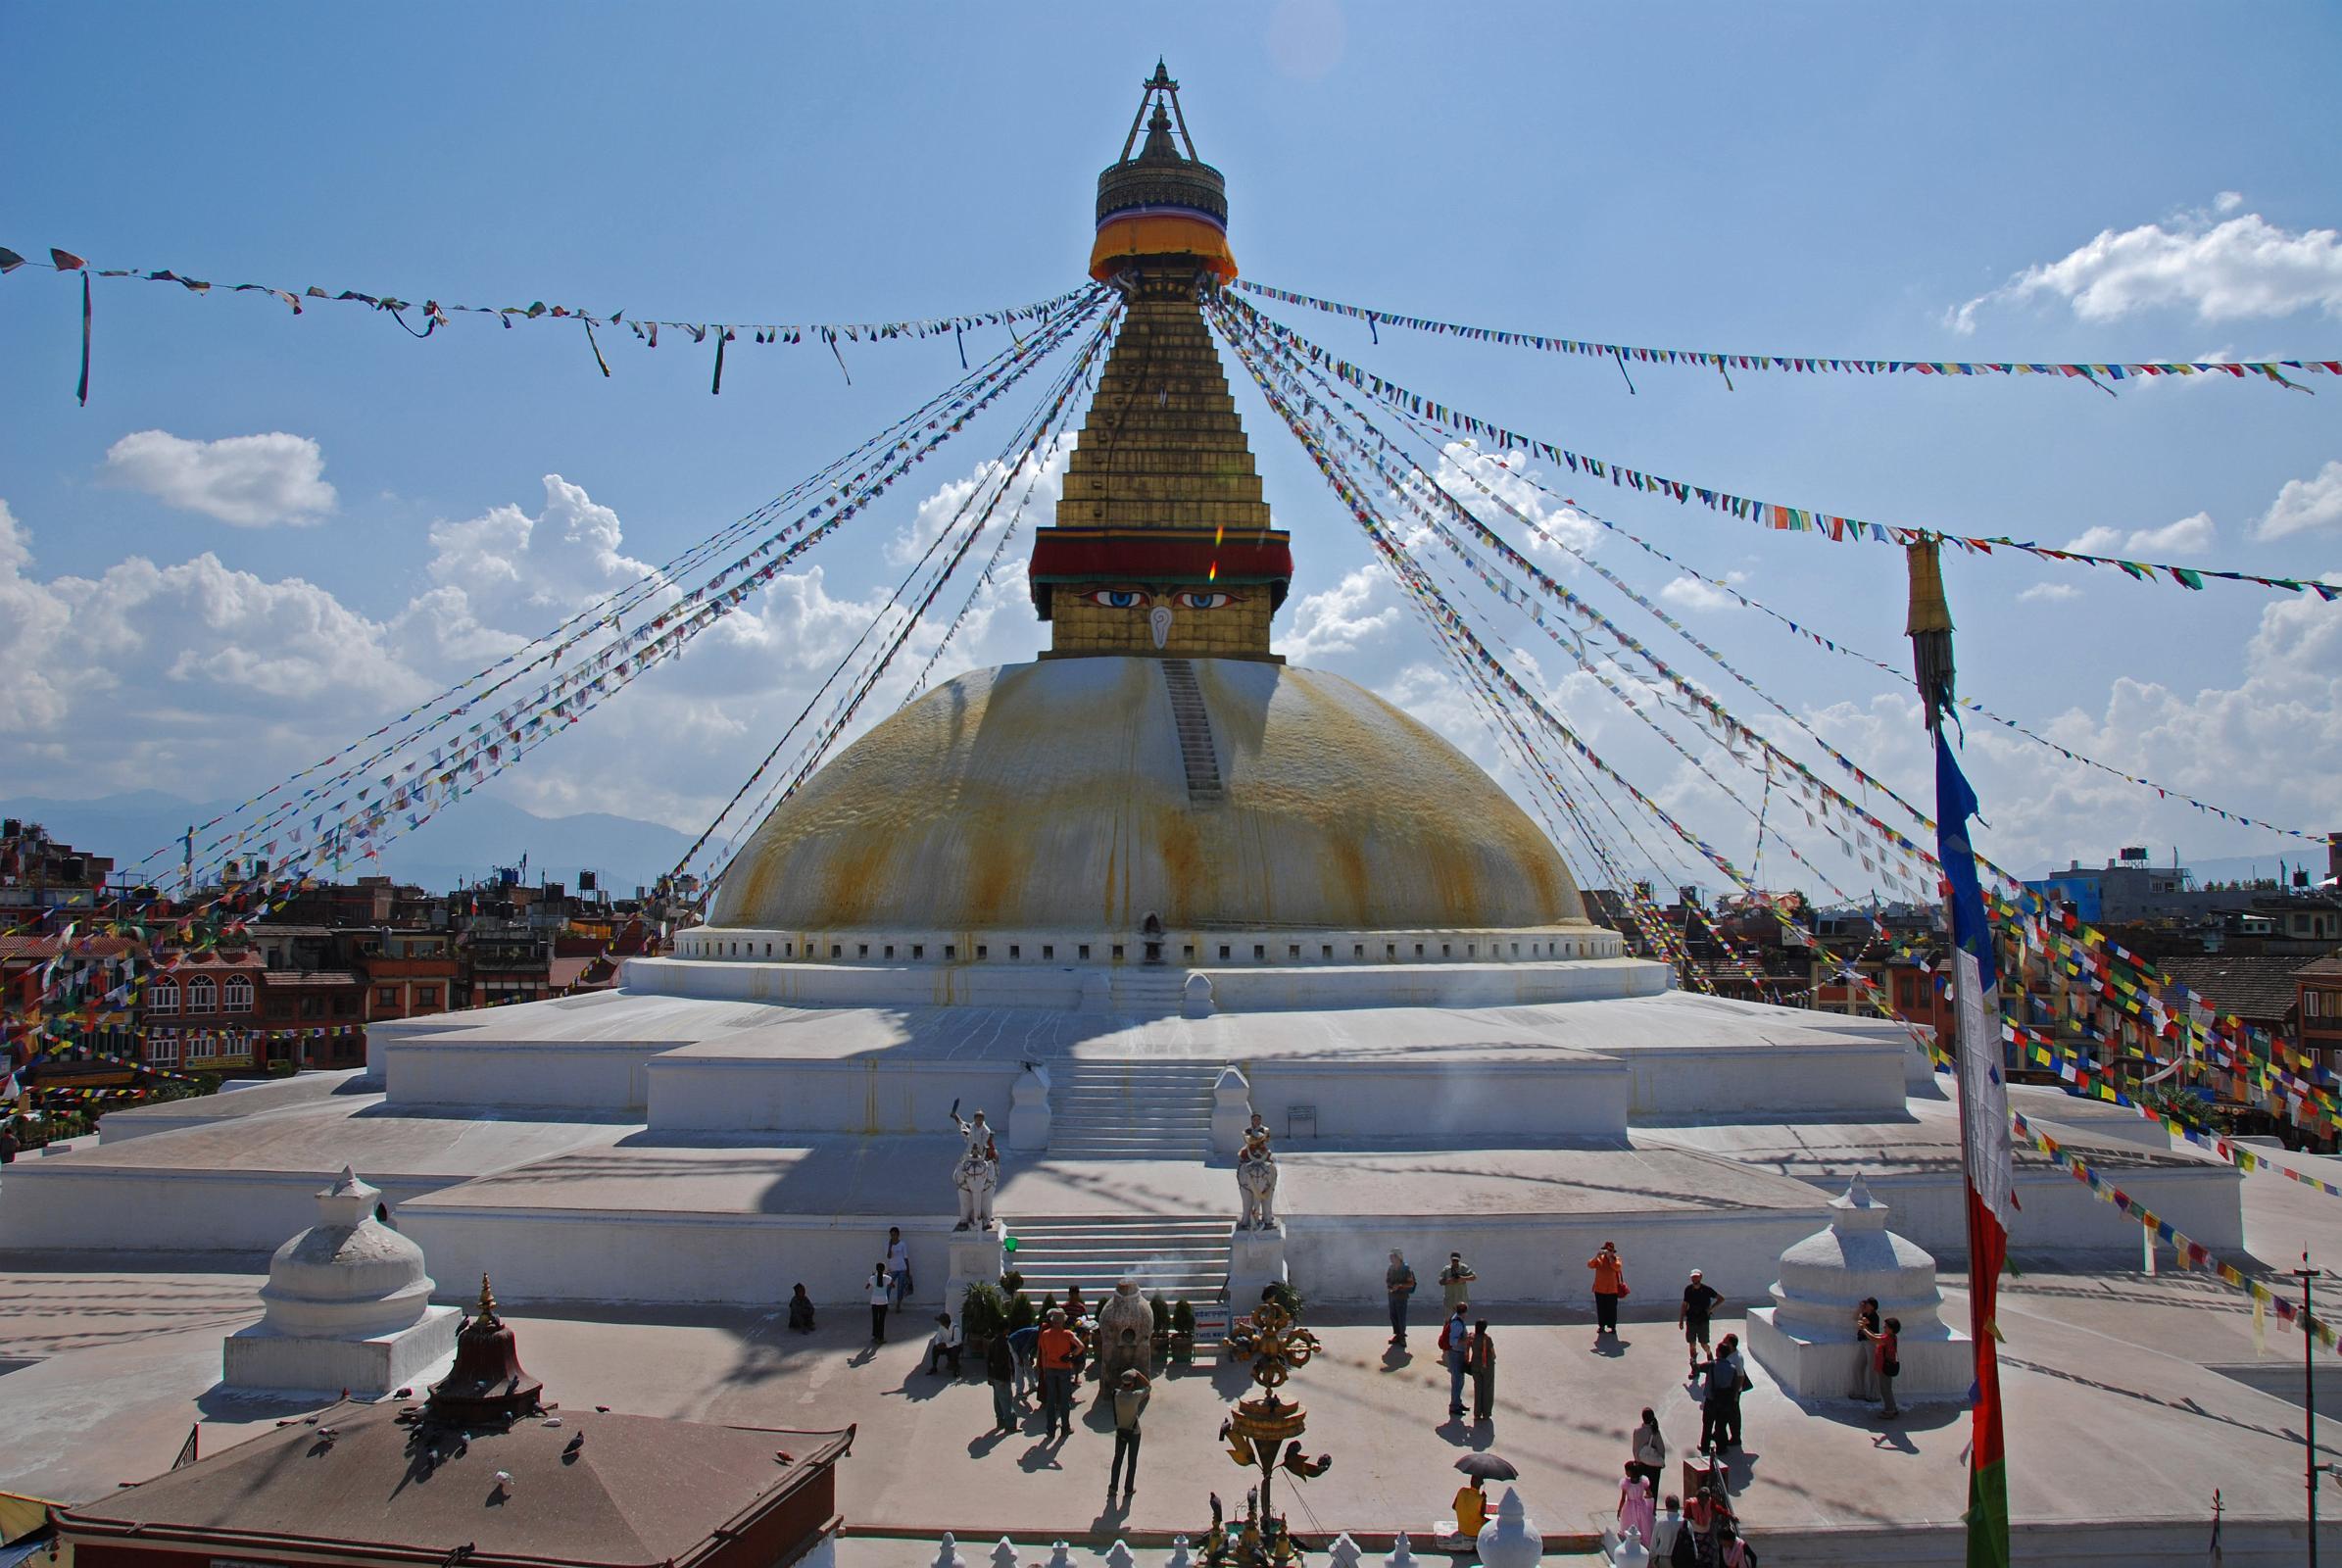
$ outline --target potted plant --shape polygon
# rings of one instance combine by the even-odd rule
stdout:
[[[1038,1304],[1037,1318],[1045,1320],[1050,1311],[1057,1309],[1059,1304],[1053,1292],[1045,1292]]]
[[[1170,1325],[1169,1348],[1171,1362],[1181,1365],[1191,1364],[1194,1356],[1195,1313],[1191,1302],[1183,1296],[1170,1308]]]
[[[981,1282],[970,1286],[963,1297],[960,1323],[963,1345],[963,1354],[973,1356],[980,1365],[993,1338],[1007,1332],[1007,1306],[998,1286]]]
[[[1014,1297],[1023,1290],[1024,1277],[1020,1271],[1012,1267],[1004,1270],[1000,1278],[1000,1288],[1005,1297]]]
[[[1153,1357],[1159,1363],[1167,1356],[1169,1347],[1171,1324],[1171,1309],[1159,1291],[1149,1298]]]

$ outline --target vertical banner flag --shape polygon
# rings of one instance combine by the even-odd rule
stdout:
[[[1941,725],[1935,731],[1939,858],[1950,893],[1957,1039],[1956,1052],[1970,1247],[1971,1330],[1976,1357],[1967,1561],[1969,1568],[2009,1568],[2011,1551],[2003,1425],[1997,1371],[1996,1293],[2006,1253],[2008,1224],[2016,1209],[1993,935],[1981,896],[1968,825],[1979,805],[1956,760]]]

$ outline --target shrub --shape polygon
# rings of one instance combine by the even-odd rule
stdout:
[[[1170,1333],[1171,1321],[1171,1309],[1159,1292],[1151,1297],[1149,1303],[1152,1332],[1158,1336]]]
[[[1194,1309],[1189,1300],[1183,1297],[1174,1303],[1171,1309],[1171,1328],[1173,1333],[1192,1338],[1195,1332],[1195,1320]]]
[[[1013,1268],[1005,1269],[1000,1278],[1000,1288],[1005,1295],[1012,1297],[1023,1291],[1024,1277],[1021,1272]]]
[[[1032,1299],[1019,1292],[1008,1298],[1006,1322],[1008,1331],[1012,1332],[1033,1326],[1040,1318]]]
[[[1003,1333],[1007,1320],[1007,1305],[998,1287],[989,1283],[980,1282],[969,1287],[963,1298],[961,1309],[961,1331],[966,1338],[988,1340]]]

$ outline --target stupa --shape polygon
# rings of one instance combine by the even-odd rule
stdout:
[[[1227,179],[1199,157],[1168,72],[1157,66],[1118,157],[1098,176],[1091,272],[1120,292],[1122,320],[1028,578],[1042,639],[1037,658],[950,679],[875,725],[769,814],[726,872],[706,925],[681,933],[670,955],[629,960],[612,992],[373,1026],[364,1078],[290,1083],[108,1116],[102,1146],[13,1167],[0,1249],[264,1252],[292,1228],[316,1177],[355,1158],[384,1186],[444,1279],[487,1273],[531,1301],[774,1302],[803,1281],[817,1300],[854,1301],[899,1224],[923,1302],[989,1262],[992,1231],[957,1230],[955,1116],[987,1108],[999,1174],[991,1199],[1031,1291],[1104,1291],[1118,1277],[1201,1306],[1228,1291],[1239,1191],[1229,1166],[1254,1112],[1275,1138],[1275,1227],[1250,1232],[1243,1279],[1288,1277],[1312,1302],[1380,1302],[1389,1250],[1429,1258],[1464,1247],[1486,1302],[1586,1301],[1585,1259],[1608,1237],[1628,1239],[1638,1286],[1701,1269],[1732,1299],[1760,1299],[1854,1165],[1880,1171],[1917,1243],[1949,1259],[1962,1254],[1956,1118],[1895,1024],[1687,994],[1589,919],[1562,855],[1496,781],[1424,722],[1348,679],[1283,660],[1278,620],[1311,535],[1277,526],[1201,305],[1237,275]],[[2136,1230],[2054,1169],[2026,1162],[2017,1245],[2136,1257]],[[2233,1172],[2129,1148],[2125,1187],[2216,1250],[2241,1238]]]

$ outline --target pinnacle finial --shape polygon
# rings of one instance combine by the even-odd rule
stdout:
[[[493,1319],[495,1315],[496,1303],[492,1291],[489,1275],[483,1272],[480,1294],[475,1316],[484,1319]]]

